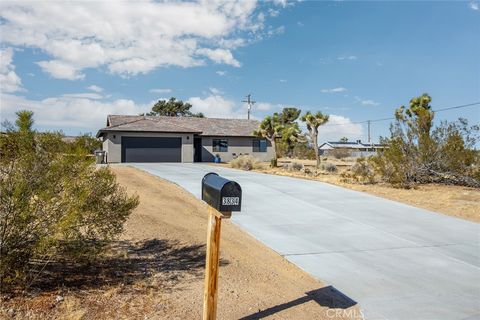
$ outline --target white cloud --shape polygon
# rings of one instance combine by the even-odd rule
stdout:
[[[172,91],[172,89],[166,88],[157,88],[153,89],[150,89],[149,92],[154,93],[171,93]]]
[[[200,48],[202,49],[198,49],[196,53],[207,57],[213,61],[218,64],[227,64],[236,67],[240,67],[240,62],[235,59],[232,54],[230,50],[224,49],[220,49]]]
[[[246,103],[235,101],[224,97],[222,92],[215,88],[209,88],[209,91],[205,97],[191,97],[186,101],[192,104],[192,112],[202,112],[206,117],[225,118],[246,118],[247,114],[247,108]],[[256,102],[252,108],[252,119],[257,119],[256,114],[257,111],[262,112],[270,110],[281,109],[281,104],[273,104],[266,102]]]
[[[347,137],[351,141],[353,141],[364,138],[364,130],[361,124],[357,124],[352,122],[352,120],[346,117],[333,114],[329,116],[329,122],[324,125],[319,127],[319,144],[320,144],[326,141],[336,141],[343,137]]]
[[[8,94],[1,94],[2,108],[2,117],[11,121],[15,120],[15,112],[21,109],[33,110],[34,114],[35,126],[43,128],[48,128],[54,130],[63,130],[67,133],[72,134],[76,134],[81,132],[89,132],[96,133],[97,130],[105,126],[106,118],[108,114],[138,114],[149,110],[152,104],[144,105],[136,104],[133,100],[120,99],[108,102],[97,99],[97,96],[90,96],[87,94],[67,94],[56,97],[51,97],[41,100],[31,100],[24,97]]]
[[[220,76],[224,76],[228,73],[226,71],[218,70],[220,71],[216,71],[216,74]]]
[[[253,110],[267,111],[272,110],[277,110],[281,109],[282,105],[278,104],[273,104],[266,102],[259,102],[255,104],[254,103]]]
[[[86,88],[90,90],[98,93],[103,92],[103,88],[100,87],[95,85],[90,85],[92,86],[89,86]]]
[[[130,99],[119,99],[108,101],[106,97],[98,93],[69,93],[38,100],[30,99],[13,94],[1,93],[0,98],[2,102],[2,119],[14,120],[16,111],[23,109],[31,110],[35,113],[34,117],[36,127],[42,130],[61,130],[68,134],[77,134],[81,132],[90,132],[94,133],[99,129],[105,126],[106,117],[110,114],[118,114],[137,115],[144,112],[148,112],[156,101],[144,104],[140,104]],[[222,96],[222,92],[214,88],[210,88],[207,94],[203,97],[191,97],[185,101],[193,104],[192,111],[204,113],[206,117],[227,118],[246,118],[247,114],[246,104]],[[254,104],[252,119],[260,119],[255,115],[267,111],[280,110],[283,105],[264,102]]]
[[[356,96],[358,97],[355,97],[355,100],[359,103],[364,106],[376,106],[380,105],[380,103],[370,99],[364,99],[360,97]]]
[[[285,8],[289,3],[288,0],[273,0],[273,1],[275,4]]]
[[[370,106],[378,106],[379,104],[379,103],[372,100],[365,100],[361,101],[362,106],[363,105]]]
[[[324,93],[338,93],[347,91],[347,89],[343,87],[335,87],[337,88],[322,89],[321,92]]]
[[[198,97],[192,97],[187,100],[188,103],[192,104],[192,112],[198,113],[199,112],[203,113],[206,117],[219,118],[240,118],[245,117],[246,113],[242,115],[241,110],[237,107],[235,102],[231,100],[225,98],[220,95],[216,94],[212,94],[204,98]]]
[[[209,88],[210,93],[212,93],[214,95],[220,95],[224,93],[219,89],[212,87]]]
[[[60,79],[75,80],[82,79],[86,76],[80,72],[78,68],[71,64],[64,62],[60,60],[52,60],[48,61],[41,61],[36,63],[41,67],[43,71],[49,73],[52,77]]]
[[[280,11],[276,9],[270,8],[268,11],[269,15],[273,17],[277,17],[279,15]]]
[[[191,67],[206,64],[205,57],[214,62],[239,67],[240,63],[233,55],[232,50],[262,37],[262,33],[277,33],[283,29],[265,29],[265,15],[262,11],[267,12],[268,8],[258,6],[257,1],[220,1],[168,2],[148,0],[137,2],[120,1],[38,2],[0,2],[0,12],[2,41],[13,46],[40,49],[50,58],[37,62],[41,68],[55,78],[74,80],[84,79],[84,69],[104,67],[111,72],[125,77],[149,72],[157,68],[169,66]],[[279,1],[277,5],[286,6],[287,2]]]
[[[471,1],[469,4],[470,8],[473,10],[478,11],[479,9],[479,3],[476,1]]]
[[[13,64],[13,48],[7,48],[5,49],[0,49],[0,92],[8,93],[20,91],[24,91],[20,77],[15,73],[15,67]]]
[[[96,100],[105,98],[101,95],[97,93],[72,93],[70,94],[64,94],[61,96],[62,98],[73,99],[89,99]]]
[[[285,79],[280,79],[279,81],[282,83],[286,83],[288,81]]]
[[[266,33],[267,36],[270,37],[274,36],[278,34],[283,34],[285,32],[285,28],[284,26],[280,26],[276,28],[271,28],[270,26],[269,30]]]
[[[350,55],[348,56],[341,56],[337,57],[337,60],[357,60],[357,57],[354,55]]]

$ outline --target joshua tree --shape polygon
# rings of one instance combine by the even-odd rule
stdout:
[[[318,146],[318,127],[328,122],[330,116],[324,114],[319,111],[313,115],[309,110],[301,118],[302,121],[306,123],[307,128],[308,132],[313,144],[316,158],[316,164],[318,168],[320,162]]]
[[[301,110],[294,107],[284,107],[282,112],[278,114],[282,127],[281,138],[280,142],[277,146],[279,153],[281,154],[283,153],[288,156],[291,156],[296,145],[302,142],[306,142],[305,136],[303,135],[301,130],[298,125],[297,120],[301,114]]]
[[[254,131],[254,135],[265,138],[269,140],[274,150],[274,157],[272,160],[272,165],[276,166],[277,162],[278,155],[277,154],[276,139],[279,138],[284,127],[282,123],[278,114],[274,113],[272,116],[268,116],[264,118],[260,125],[258,129]]]

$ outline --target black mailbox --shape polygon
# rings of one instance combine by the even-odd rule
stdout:
[[[202,200],[217,210],[217,211],[224,212],[241,211],[241,188],[239,184],[233,181],[224,178],[215,173],[207,173],[202,180]]]

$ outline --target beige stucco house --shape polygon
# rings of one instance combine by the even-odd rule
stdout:
[[[97,136],[103,138],[103,149],[106,153],[106,163],[133,162],[214,162],[214,157],[218,155],[222,161],[227,162],[241,155],[250,155],[262,161],[269,161],[274,155],[274,151],[268,140],[256,138],[252,133],[260,125],[257,120],[183,117],[146,116],[109,115],[107,119],[107,126],[98,131]]]

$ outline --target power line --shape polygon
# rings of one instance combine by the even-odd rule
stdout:
[[[388,118],[384,118],[369,120],[351,122],[347,123],[333,124],[327,124],[321,127],[329,127],[346,125],[357,124],[369,123],[374,122],[378,122],[390,120],[395,120],[395,117],[390,117]],[[480,102],[475,102],[473,103],[472,103],[461,105],[442,108],[434,110],[431,111],[435,112],[440,112],[454,109],[458,109],[477,105],[480,105]]]
[[[473,103],[462,105],[450,107],[447,107],[442,109],[432,110],[435,112],[439,112],[454,109],[456,109],[478,105],[480,104],[480,102],[475,102]]]

